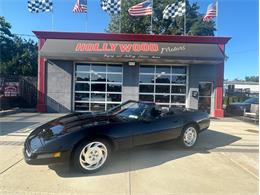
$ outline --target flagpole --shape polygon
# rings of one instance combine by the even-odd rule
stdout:
[[[185,11],[184,16],[184,37],[186,34],[186,0],[184,0]]]
[[[120,11],[119,22],[119,33],[121,33],[121,13]]]
[[[185,12],[184,19],[184,37],[186,34],[186,14]]]
[[[151,16],[151,30],[150,34],[153,34],[153,0],[151,0],[152,11]]]
[[[216,0],[216,37],[218,34],[218,14],[219,4],[218,6],[219,2],[220,1]]]
[[[51,28],[53,32],[54,30],[54,15],[53,17],[54,14],[52,9],[51,20]]]
[[[119,33],[121,33],[121,19],[122,5],[122,0],[120,2],[120,10],[119,23]]]
[[[87,23],[88,25],[88,13],[86,11],[86,16],[85,29],[86,33],[88,29]]]

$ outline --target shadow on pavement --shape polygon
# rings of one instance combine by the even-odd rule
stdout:
[[[166,162],[192,155],[196,153],[201,153],[205,154],[210,153],[210,150],[225,146],[235,142],[242,138],[228,134],[219,132],[212,130],[208,130],[201,133],[199,137],[198,141],[195,147],[191,149],[184,149],[179,146],[175,141],[170,141],[164,142],[143,146],[137,147],[132,149],[115,152],[112,157],[110,161],[104,168],[97,172],[92,174],[86,174],[78,173],[67,164],[60,164],[50,165],[49,168],[55,171],[59,176],[64,177],[85,177],[103,175],[119,173],[137,170],[148,168],[152,167],[157,166]]]

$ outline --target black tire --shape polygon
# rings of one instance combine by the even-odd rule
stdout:
[[[109,142],[104,139],[97,139],[90,141],[86,141],[80,144],[75,150],[73,154],[73,159],[72,157],[73,162],[72,163],[75,169],[80,172],[84,173],[88,173],[88,174],[96,172],[103,168],[107,163],[109,160],[111,156],[111,146]],[[99,147],[101,148],[102,145],[102,150],[104,149],[103,146],[106,148],[107,153],[104,163],[102,159],[102,162],[100,166],[94,169],[88,169],[85,167],[87,167],[91,164],[85,163],[83,163],[82,160],[85,160],[82,154],[83,153],[87,153],[84,151],[89,151],[94,152],[94,146],[92,150],[85,148],[89,145],[91,145],[91,143],[98,143],[103,144]],[[83,164],[86,165],[84,168]],[[100,151],[97,152],[100,153]],[[96,156],[92,157],[95,158],[95,157]],[[97,159],[99,159],[98,156]],[[89,157],[91,160],[90,156]],[[91,155],[90,153],[89,155]],[[94,153],[93,155],[95,155]]]
[[[186,148],[186,149],[194,147],[195,143],[196,144],[198,137],[198,128],[193,124],[189,124],[191,125],[186,125],[183,129],[181,134],[178,140],[180,145],[184,148]],[[194,132],[196,137],[189,145],[188,143],[185,139],[185,138],[187,131],[192,131],[193,134]]]

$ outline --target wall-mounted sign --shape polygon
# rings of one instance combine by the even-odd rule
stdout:
[[[15,97],[19,95],[19,82],[6,82],[4,88],[4,96],[7,97]]]
[[[201,59],[205,58],[210,59],[223,59],[224,57],[217,45],[213,44],[172,43],[162,42],[134,42],[118,41],[82,40],[70,40],[52,39],[48,39],[45,43],[40,52],[40,55],[52,59],[74,59],[81,60],[91,58],[99,59],[102,58],[130,59],[128,60],[135,59]]]
[[[119,52],[123,53],[140,52],[146,52],[151,53],[158,52],[159,50],[159,44],[157,43],[113,43],[105,42],[101,43],[97,42],[90,43],[78,42],[75,47],[75,51],[78,52]]]

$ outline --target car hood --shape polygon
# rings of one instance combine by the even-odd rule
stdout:
[[[58,136],[62,135],[85,128],[97,125],[107,124],[112,122],[113,121],[112,116],[111,116],[106,113],[73,113],[53,120],[42,125],[37,128],[31,133],[29,137],[34,137],[38,136],[38,138],[40,138],[44,141],[46,141]]]

